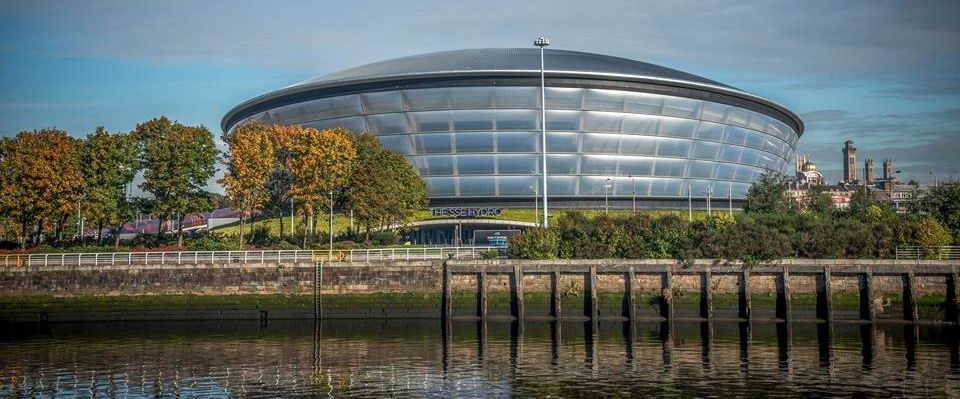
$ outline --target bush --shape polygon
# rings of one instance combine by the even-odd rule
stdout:
[[[382,231],[371,234],[371,239],[372,243],[379,246],[383,246],[396,245],[399,241],[399,235],[392,231]]]
[[[510,244],[508,251],[509,257],[523,259],[554,259],[558,257],[558,252],[560,241],[559,237],[554,230],[550,229],[535,228],[526,231],[515,238]]]

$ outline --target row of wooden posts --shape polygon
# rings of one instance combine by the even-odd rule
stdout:
[[[714,318],[713,294],[710,284],[713,275],[735,275],[738,280],[738,317],[747,320],[754,319],[749,281],[752,275],[774,275],[776,282],[776,319],[791,320],[790,275],[814,275],[816,280],[816,317],[827,322],[833,321],[831,280],[834,275],[857,276],[859,283],[859,319],[866,321],[875,321],[877,317],[874,289],[874,276],[899,276],[902,282],[903,320],[910,322],[919,321],[916,293],[916,276],[945,276],[945,322],[958,323],[957,266],[905,266],[891,265],[872,268],[864,265],[847,266],[792,265],[788,266],[764,266],[749,268],[735,266],[719,267],[706,266],[683,268],[672,266],[643,266],[607,264],[593,265],[556,264],[538,264],[533,267],[524,267],[518,262],[514,264],[470,264],[452,265],[444,262],[442,287],[441,318],[450,319],[453,314],[451,279],[455,275],[476,275],[478,298],[475,317],[486,319],[488,315],[487,293],[488,289],[488,274],[510,275],[510,298],[511,316],[520,319],[524,318],[523,274],[549,274],[551,296],[550,317],[561,318],[562,298],[559,284],[561,275],[582,275],[585,281],[584,315],[593,320],[599,319],[597,280],[598,274],[621,275],[624,280],[624,317],[631,320],[636,319],[636,275],[660,275],[659,317],[670,320],[674,318],[672,291],[674,275],[699,275],[700,283],[699,317],[706,319]]]

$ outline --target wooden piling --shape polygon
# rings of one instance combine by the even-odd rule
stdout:
[[[485,270],[481,270],[477,275],[477,288],[478,292],[477,309],[477,318],[486,319],[488,313],[487,278]]]
[[[776,281],[777,294],[776,301],[776,315],[777,319],[790,320],[791,316],[789,274],[788,268],[784,267],[781,272],[777,274]]]
[[[832,322],[832,293],[830,281],[831,279],[830,267],[824,267],[822,272],[816,275],[816,314],[817,318],[828,322]]]
[[[511,298],[511,312],[512,316],[519,320],[524,318],[523,288],[523,277],[522,270],[519,264],[515,264],[513,272],[511,276],[512,277]]]
[[[562,314],[562,308],[560,286],[560,275],[559,271],[553,271],[551,274],[551,316],[557,319],[560,319]]]
[[[711,282],[711,271],[708,269],[700,274],[700,317],[709,319],[713,317],[712,290],[710,286]]]
[[[447,263],[448,262],[443,262],[442,271],[442,281],[441,314],[441,321],[445,323],[451,320],[452,312],[451,276],[451,271]]]
[[[748,270],[744,269],[738,276],[738,317],[749,320],[752,315],[752,310],[751,293],[749,287],[750,274]]]
[[[918,311],[916,299],[915,278],[913,272],[902,273],[903,291],[903,314],[904,320],[911,321],[918,321]]]
[[[960,322],[960,303],[958,303],[958,298],[957,283],[960,278],[955,270],[954,272],[946,276],[945,315],[946,321],[956,323]]]
[[[587,302],[585,308],[586,316],[595,321],[599,319],[599,315],[598,296],[596,284],[597,284],[597,271],[596,266],[591,265],[587,277],[586,286],[589,293],[586,297]]]
[[[859,274],[859,311],[861,320],[872,321],[876,320],[876,307],[874,306],[873,277],[872,273],[869,269],[864,273]]]
[[[636,320],[636,310],[637,304],[636,304],[635,279],[635,270],[633,266],[631,266],[625,277],[624,296],[625,294],[624,303],[626,308],[623,316],[627,317],[630,321]]]
[[[673,315],[672,298],[673,294],[672,289],[672,270],[667,270],[661,274],[661,284],[659,310],[659,315],[668,320],[673,320]]]

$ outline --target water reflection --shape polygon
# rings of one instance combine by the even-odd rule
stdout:
[[[366,321],[324,320],[322,327],[311,322],[271,321],[268,326],[241,322],[51,324],[48,331],[16,330],[0,343],[0,397],[65,396],[199,396],[206,397],[251,396],[419,396],[438,397],[630,395],[693,396],[736,394],[745,395],[792,395],[953,396],[960,394],[960,347],[957,327],[931,325],[815,323],[603,321],[458,321],[438,327],[437,321]]]

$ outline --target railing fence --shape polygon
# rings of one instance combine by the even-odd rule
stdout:
[[[946,260],[956,260],[960,259],[960,246],[898,246],[896,249],[896,259],[904,260],[909,259]]]

